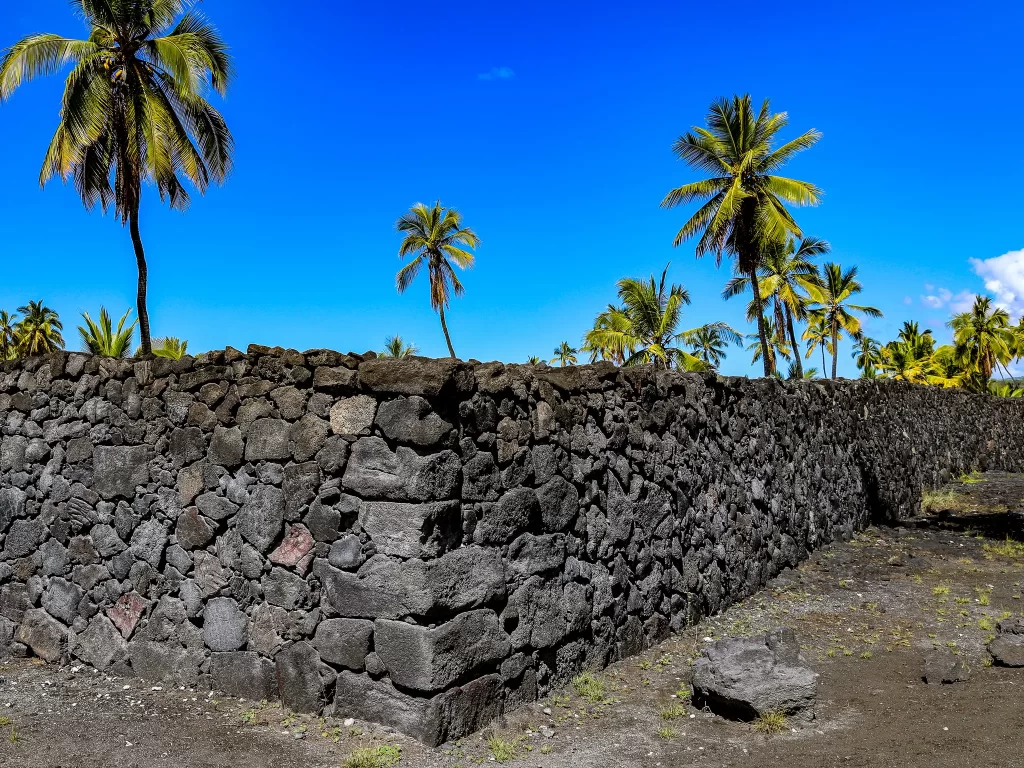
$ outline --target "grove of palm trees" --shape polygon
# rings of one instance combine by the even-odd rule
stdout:
[[[692,299],[684,285],[669,282],[667,265],[659,278],[624,277],[617,285],[617,300],[599,312],[577,346],[562,340],[550,363],[576,365],[579,354],[625,366],[649,364],[692,371],[717,371],[733,346],[742,346],[765,375],[803,379],[825,371],[836,379],[842,345],[848,345],[861,376],[1021,396],[1008,367],[1024,356],[1024,318],[1013,319],[986,296],[978,296],[972,309],[948,320],[954,343],[937,347],[930,331],[905,330],[887,344],[872,339],[863,320],[882,316],[878,308],[855,302],[864,289],[855,266],[817,261],[832,251],[827,241],[804,234],[794,209],[821,204],[823,193],[814,183],[782,176],[789,161],[818,144],[822,134],[812,129],[784,139],[789,116],[746,94],[714,99],[702,121],[671,144],[674,155],[701,178],[670,190],[661,202],[663,209],[690,208],[672,243],[677,249],[695,240],[693,254],[729,260],[733,274],[721,292],[725,299],[746,295],[749,334],[720,321],[682,329],[682,310]],[[0,63],[0,103],[36,78],[68,71],[58,125],[42,162],[40,185],[56,177],[73,184],[86,208],[115,209],[118,220],[129,228],[138,270],[136,320],[126,311],[115,327],[104,308],[95,321],[83,311],[82,350],[113,357],[131,356],[135,331],[140,336],[136,354],[181,357],[188,345],[173,336],[152,340],[147,300],[148,270],[139,214],[143,191],[150,186],[169,207],[185,210],[191,201],[186,182],[202,195],[212,182],[223,183],[231,171],[234,140],[224,119],[206,98],[210,90],[224,96],[235,73],[230,50],[213,25],[187,0],[146,0],[131,3],[76,0],[72,5],[91,31],[85,40],[50,34],[32,34],[7,48]],[[480,239],[457,211],[437,203],[417,203],[398,219],[399,257],[409,261],[396,275],[397,292],[404,293],[426,266],[431,308],[437,313],[449,356],[456,354],[445,316],[465,290],[456,270],[472,269]],[[65,348],[60,317],[39,300],[18,309],[21,317],[0,313],[0,355],[6,360]],[[396,335],[387,338],[382,356],[406,357],[419,351]]]

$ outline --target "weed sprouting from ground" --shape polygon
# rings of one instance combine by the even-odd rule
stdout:
[[[762,713],[758,716],[753,723],[753,729],[758,732],[765,735],[773,735],[784,732],[788,726],[788,721],[786,716],[783,712],[775,711]]]
[[[660,729],[657,733],[658,737],[665,740],[669,740],[675,737],[676,735],[675,731],[670,727],[667,726]]]
[[[571,684],[579,696],[589,702],[596,704],[603,703],[606,699],[606,686],[604,682],[595,676],[592,672],[587,671],[578,675],[571,680]]]
[[[1008,537],[1005,541],[997,544],[990,544],[986,543],[983,547],[987,560],[996,557],[1001,557],[1011,559],[1024,559],[1024,542],[1017,541]]]
[[[664,720],[669,721],[677,719],[685,716],[686,712],[685,706],[679,703],[674,703],[660,711],[660,717]]]
[[[980,472],[976,471],[971,471],[973,472],[961,474],[957,479],[959,482],[965,485],[971,485],[983,482],[984,480]]]
[[[362,748],[350,754],[342,764],[342,768],[387,768],[396,764],[400,760],[401,750],[399,746],[385,745],[374,747]]]
[[[518,739],[507,740],[503,739],[495,734],[487,739],[487,745],[494,760],[500,763],[507,762],[516,758],[519,754],[519,748],[520,744]]]
[[[951,490],[925,490],[922,495],[922,507],[924,511],[933,512],[959,509],[963,505],[965,500],[957,493]]]

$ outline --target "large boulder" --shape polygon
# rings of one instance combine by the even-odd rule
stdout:
[[[1008,667],[1024,667],[1024,619],[1016,618],[1002,621],[997,625],[998,634],[989,644],[988,649],[996,665]]]
[[[968,670],[962,659],[945,650],[934,650],[925,656],[922,679],[928,684],[933,685],[950,684],[967,681],[969,676]]]
[[[801,655],[798,640],[791,628],[780,628],[766,634],[745,638],[727,638],[708,646],[694,665],[692,681],[694,702],[726,717],[748,720],[769,712],[780,712],[788,716],[813,719],[817,690],[818,675],[808,667]]]

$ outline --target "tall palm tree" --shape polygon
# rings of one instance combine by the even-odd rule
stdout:
[[[575,365],[578,361],[577,354],[579,350],[570,346],[567,341],[563,341],[559,346],[554,349],[554,357],[549,361],[552,363],[558,362],[563,367],[567,365]]]
[[[43,163],[41,185],[56,175],[73,182],[87,208],[113,206],[122,224],[128,224],[138,266],[137,307],[143,353],[151,352],[150,324],[147,307],[148,269],[140,232],[139,211],[144,182],[153,182],[162,201],[184,211],[190,198],[181,181],[184,177],[203,194],[211,181],[222,182],[230,171],[233,140],[223,118],[206,100],[207,81],[224,96],[232,71],[227,45],[200,13],[191,9],[192,0],[73,0],[74,7],[91,30],[87,40],[70,39],[54,34],[34,34],[9,47],[0,64],[0,101],[6,100],[24,82],[72,65],[65,87],[59,123]]]
[[[739,333],[724,322],[718,322],[705,325],[683,333],[682,338],[684,342],[698,358],[717,370],[725,356],[725,348],[731,344],[742,344],[742,337]]]
[[[405,343],[401,336],[397,334],[386,338],[385,343],[385,347],[380,354],[381,357],[390,358],[402,358],[412,356],[417,354],[419,350],[412,344]]]
[[[862,371],[861,378],[870,379],[876,378],[877,369],[882,359],[880,345],[878,341],[861,333],[854,337],[856,343],[852,355],[858,369]]]
[[[419,202],[398,220],[396,227],[404,236],[399,252],[400,259],[410,256],[414,259],[397,273],[396,284],[399,293],[403,293],[411,284],[425,263],[428,270],[431,306],[438,314],[451,358],[455,356],[445,318],[445,311],[453,294],[458,297],[464,295],[464,288],[454,270],[452,264],[464,270],[473,266],[475,258],[471,251],[479,246],[479,238],[472,230],[462,226],[462,218],[457,210],[443,208],[438,200],[431,208]]]
[[[801,231],[785,205],[814,205],[819,202],[821,191],[811,183],[774,175],[796,154],[814,145],[821,137],[817,131],[811,130],[780,146],[775,146],[778,133],[789,123],[786,113],[772,114],[769,101],[765,100],[756,115],[749,95],[721,99],[712,104],[706,118],[706,127],[696,127],[676,140],[672,149],[679,158],[709,177],[671,190],[661,203],[666,209],[700,200],[701,206],[679,230],[674,245],[700,234],[696,250],[697,257],[714,252],[719,263],[724,253],[736,259],[735,271],[750,277],[756,307],[763,305],[758,273],[766,244],[780,242],[788,235],[801,236]],[[757,314],[758,331],[762,347],[768,345],[761,312]],[[771,375],[770,361],[764,356],[764,374]]]
[[[19,307],[18,311],[22,316],[15,329],[18,356],[33,356],[47,354],[64,349],[65,343],[61,332],[63,328],[57,312],[44,305],[41,301],[31,301],[25,306]]]
[[[844,331],[852,336],[861,333],[861,322],[851,312],[856,312],[872,317],[881,317],[882,313],[874,307],[854,304],[849,302],[850,297],[862,291],[863,286],[857,279],[857,267],[852,267],[844,272],[839,264],[829,262],[823,265],[821,284],[810,286],[811,301],[818,306],[809,310],[810,315],[816,319],[823,319],[831,335],[832,369],[832,379],[837,378],[838,345]]]
[[[772,302],[776,328],[785,329],[790,347],[796,350],[799,346],[795,331],[794,319],[806,320],[809,287],[819,281],[818,270],[812,259],[831,252],[831,246],[826,240],[807,236],[798,242],[793,238],[767,245],[764,252],[762,265],[758,270],[763,305],[758,307],[752,299],[747,311],[748,320],[753,320],[766,311],[768,301]],[[752,282],[748,275],[737,275],[728,282],[722,296],[727,299],[745,292],[751,288]],[[796,355],[793,362],[799,378],[803,376],[801,357]]]
[[[770,359],[771,369],[775,373],[778,369],[778,361],[780,357],[789,361],[792,351],[781,331],[776,326],[773,318],[767,316],[762,319],[767,343],[763,345],[759,334],[749,334],[746,338],[751,342],[747,347],[747,351],[753,351],[752,364],[767,357]]]
[[[131,357],[131,344],[137,320],[126,327],[127,319],[131,313],[130,309],[123,315],[118,324],[116,330],[113,329],[112,320],[105,307],[101,307],[98,322],[92,320],[87,311],[82,313],[85,325],[77,327],[83,344],[83,350],[93,354],[107,357],[122,358]]]
[[[822,357],[822,370],[826,370],[826,351],[831,353],[833,349],[831,330],[823,317],[809,316],[809,323],[801,338],[807,342],[806,360],[810,358],[816,349],[820,348]]]
[[[991,299],[986,296],[977,296],[970,311],[954,315],[948,324],[953,331],[957,358],[974,373],[976,389],[984,392],[997,366],[1008,364],[1014,357],[1017,338],[1006,310],[992,306]]]
[[[599,315],[594,328],[586,333],[584,348],[590,350],[602,350],[607,356],[620,358],[625,367],[652,363],[663,368],[677,367],[689,370],[708,370],[708,364],[679,346],[692,331],[677,331],[683,306],[690,303],[689,294],[682,285],[667,283],[667,264],[659,281],[652,274],[648,280],[629,278],[618,281],[618,294],[622,306],[610,306],[607,312]]]
[[[16,323],[17,315],[13,315],[4,310],[0,310],[0,357],[3,361],[14,359],[17,355],[17,325]]]

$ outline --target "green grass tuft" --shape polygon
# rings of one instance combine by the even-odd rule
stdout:
[[[351,753],[342,764],[342,768],[387,768],[399,762],[401,755],[401,747],[389,745],[363,748]]]
[[[761,713],[754,722],[753,725],[754,730],[765,735],[775,735],[784,732],[788,727],[788,720],[786,716],[783,712],[776,711]]]

